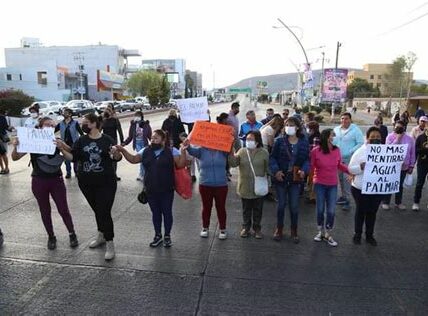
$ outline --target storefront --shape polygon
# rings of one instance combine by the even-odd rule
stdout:
[[[110,92],[110,100],[118,100],[122,98],[124,90],[124,76],[122,75],[101,70],[97,70],[97,92]]]

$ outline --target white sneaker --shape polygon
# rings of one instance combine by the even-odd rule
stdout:
[[[382,203],[381,206],[383,210],[390,210],[390,208],[389,204],[386,204]]]
[[[227,239],[227,233],[224,229],[223,231],[220,231],[218,239],[219,238],[220,240],[224,240]]]
[[[113,241],[107,241],[106,244],[105,260],[110,261],[108,260],[112,260],[115,256],[115,252],[114,245]]]
[[[207,228],[203,228],[200,233],[200,237],[205,238],[207,238],[209,234],[209,230]]]
[[[95,248],[100,246],[104,244],[106,241],[102,232],[98,232],[98,235],[96,239],[90,242],[89,247],[90,248]]]
[[[418,203],[414,203],[412,207],[412,210],[417,211],[420,209],[419,204]]]
[[[323,240],[323,236],[322,231],[318,231],[317,235],[314,237],[314,241],[319,242],[321,242]]]
[[[404,204],[400,204],[395,206],[400,210],[406,210],[406,206]]]
[[[335,247],[339,244],[331,237],[333,236],[328,236],[326,239],[328,244],[331,246]]]

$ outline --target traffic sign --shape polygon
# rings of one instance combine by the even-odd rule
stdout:
[[[228,91],[230,93],[250,93],[252,92],[251,88],[247,87],[248,88],[229,88]]]

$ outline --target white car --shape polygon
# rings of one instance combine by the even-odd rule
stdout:
[[[29,108],[35,105],[39,105],[39,113],[43,116],[48,116],[58,114],[60,114],[62,109],[65,106],[59,101],[36,101],[38,102],[33,102],[29,107],[22,110],[22,115],[30,115]]]
[[[88,100],[72,100],[67,103],[65,107],[71,110],[72,111],[72,115],[80,117],[86,114],[91,113],[95,113],[96,110],[92,102]]]
[[[100,101],[102,102],[98,102],[94,105],[96,110],[99,114],[103,113],[106,108],[110,105],[112,105],[114,108],[117,102],[115,101]]]

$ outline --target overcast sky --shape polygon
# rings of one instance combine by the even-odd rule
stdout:
[[[189,69],[203,73],[203,86],[210,89],[213,85],[213,72],[215,72],[215,87],[221,87],[251,76],[291,72],[295,71],[293,63],[298,65],[304,62],[303,54],[293,36],[284,29],[274,29],[273,25],[279,25],[276,18],[281,18],[288,26],[298,26],[292,30],[300,37],[314,68],[321,68],[321,53],[324,49],[328,61],[325,67],[334,66],[336,46],[337,41],[343,42],[339,56],[339,67],[350,67],[361,68],[364,63],[389,63],[396,57],[409,51],[415,52],[418,58],[414,71],[416,79],[428,79],[428,42],[426,38],[428,27],[428,15],[404,27],[387,32],[428,12],[428,1],[420,0],[395,1],[387,0],[364,0],[354,1],[332,0],[317,1],[267,0],[260,1],[206,0],[123,0],[119,1],[45,0],[41,1],[3,0],[1,4],[2,14],[0,21],[0,66],[4,66],[4,48],[19,47],[21,37],[38,37],[46,46],[63,45],[114,44],[130,49],[139,49],[143,58],[185,58]],[[326,45],[323,49],[310,49]]]

